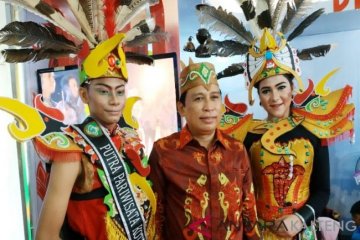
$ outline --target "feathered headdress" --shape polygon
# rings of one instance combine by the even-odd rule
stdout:
[[[224,35],[229,39],[223,41],[213,40],[208,30],[204,28],[199,29],[196,37],[200,44],[197,48],[192,48],[186,47],[185,51],[194,51],[197,57],[202,57],[219,56],[226,57],[236,55],[246,55],[246,63],[234,64],[218,74],[218,79],[239,74],[244,74],[249,88],[249,103],[253,105],[252,89],[255,84],[267,77],[279,74],[289,73],[293,75],[297,81],[299,90],[303,91],[303,86],[300,75],[299,59],[304,60],[310,60],[314,57],[324,56],[330,49],[331,45],[322,45],[301,50],[297,50],[291,47],[289,42],[297,37],[323,13],[323,9],[316,10],[307,17],[304,16],[312,6],[315,0],[236,0],[243,12],[244,17],[247,22],[247,26],[235,16],[220,7],[216,8],[205,4],[200,4],[195,7],[200,13],[200,22],[204,25],[208,26],[209,30],[218,31]],[[293,25],[301,20],[302,20],[298,26]],[[288,32],[293,29],[291,33]]]
[[[84,60],[87,56],[91,57],[83,62],[83,68],[86,72],[82,74],[82,81],[91,78],[98,77],[100,72],[106,76],[113,76],[117,70],[119,76],[127,79],[125,55],[128,62],[138,62],[145,57],[138,54],[124,52],[123,47],[145,45],[165,38],[166,34],[157,27],[153,18],[149,17],[141,20],[129,29],[130,22],[141,13],[148,10],[150,6],[157,4],[159,0],[130,0],[126,1],[116,0],[67,0],[68,5],[76,19],[76,24],[65,18],[61,12],[43,0],[0,0],[23,8],[43,18],[49,24],[42,25],[32,22],[11,22],[0,30],[0,44],[22,47],[19,49],[5,49],[0,52],[6,62],[17,62],[36,61],[73,55],[77,55],[80,61]],[[145,58],[145,63],[150,61]]]

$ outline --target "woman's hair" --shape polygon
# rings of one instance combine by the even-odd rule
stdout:
[[[291,86],[293,86],[293,82],[294,76],[292,74],[288,73],[286,74],[282,74],[289,82]],[[259,93],[259,85],[261,81],[258,82],[253,86],[257,89],[258,95]]]

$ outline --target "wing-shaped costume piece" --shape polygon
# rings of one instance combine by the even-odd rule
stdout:
[[[291,120],[295,124],[289,125],[289,129],[280,131],[274,131],[271,137],[263,136],[264,140],[267,137],[271,140],[269,143],[273,143],[276,138],[300,124],[310,131],[314,135],[321,139],[324,145],[330,144],[336,140],[346,138],[353,136],[354,126],[353,119],[355,108],[354,104],[348,102],[352,92],[352,87],[347,85],[344,88],[332,91],[325,87],[325,83],[329,79],[327,74],[314,88],[314,84],[311,79],[305,91],[294,96]],[[247,132],[262,134],[266,132],[271,128],[276,129],[277,123],[270,123],[264,120],[256,120],[252,118],[252,114],[238,113],[234,110],[245,104],[243,103],[232,103],[226,96],[225,101],[226,111],[221,121],[220,128],[237,139],[244,141]]]

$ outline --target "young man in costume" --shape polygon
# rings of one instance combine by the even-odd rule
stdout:
[[[251,171],[246,151],[241,143],[223,134],[217,127],[223,111],[222,107],[221,94],[213,65],[209,63],[194,63],[190,60],[189,65],[182,70],[180,77],[180,99],[177,104],[179,113],[186,119],[187,124],[181,131],[156,141],[150,156],[150,164],[152,171],[149,176],[153,183],[153,188],[157,195],[159,230],[163,239],[243,239],[243,233],[250,239],[259,239],[256,223],[256,213]]]
[[[116,35],[112,38],[99,44],[84,61],[82,66],[80,95],[84,103],[89,104],[90,116],[81,124],[63,128],[63,132],[68,136],[67,142],[72,148],[63,149],[54,147],[41,136],[36,138],[35,144],[40,155],[48,159],[51,163],[51,172],[48,186],[39,220],[36,239],[57,239],[66,214],[71,229],[87,239],[145,239],[154,237],[154,221],[155,201],[154,196],[145,178],[149,172],[149,168],[142,165],[141,160],[143,152],[141,143],[136,131],[130,128],[120,128],[118,123],[125,105],[125,87],[127,80],[127,75],[124,55],[120,45],[123,35]],[[98,51],[103,50],[103,55],[106,48],[110,50],[103,58],[108,67],[96,70],[96,66],[88,64],[99,57]]]
[[[51,165],[50,177],[36,233],[36,239],[76,239],[72,236],[59,236],[65,217],[70,228],[81,239],[99,240],[114,239],[155,239],[155,218],[156,204],[155,197],[146,178],[150,172],[139,137],[131,125],[131,111],[125,107],[125,86],[128,80],[126,65],[127,58],[123,48],[129,42],[134,45],[139,42],[144,43],[144,37],[153,42],[152,32],[155,28],[155,20],[150,17],[140,22],[127,31],[125,36],[123,31],[137,14],[150,7],[146,1],[99,1],[95,4],[89,4],[85,1],[76,5],[74,1],[67,1],[78,22],[76,26],[69,21],[55,8],[43,1],[26,1],[21,6],[52,22],[67,33],[66,37],[57,33],[52,27],[40,25],[33,22],[12,22],[0,30],[2,37],[0,43],[20,46],[26,49],[5,49],[1,53],[7,62],[23,62],[31,60],[37,61],[46,58],[75,55],[81,60],[80,87],[79,91],[81,99],[89,105],[90,115],[83,123],[76,125],[63,124],[64,116],[59,109],[53,108],[42,101],[40,94],[34,98],[35,109],[16,100],[0,97],[0,108],[14,115],[22,125],[11,124],[9,128],[13,137],[20,141],[35,139],[35,146],[41,158]],[[119,121],[123,114],[125,122]],[[94,20],[90,24],[87,19]],[[96,15],[96,22],[92,17]]]

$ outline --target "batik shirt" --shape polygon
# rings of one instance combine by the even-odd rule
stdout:
[[[202,147],[197,141],[193,139],[187,127],[178,132],[155,142],[150,158],[151,173],[150,178],[153,183],[153,188],[158,198],[158,213],[159,227],[164,239],[231,239],[242,240],[244,232],[250,239],[258,239],[258,233],[256,225],[256,211],[251,172],[248,157],[244,146],[239,142],[223,134],[220,130],[216,130],[215,141],[209,149]]]

